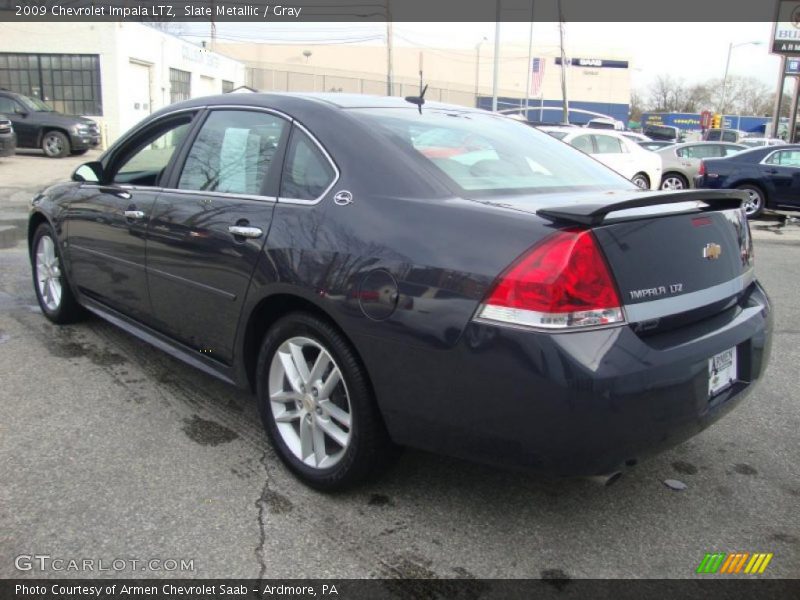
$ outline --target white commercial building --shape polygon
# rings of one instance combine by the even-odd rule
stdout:
[[[240,62],[197,46],[171,35],[138,23],[0,23],[0,87],[42,99],[58,111],[91,117],[100,123],[107,145],[143,118],[162,107],[181,100],[230,91],[245,83],[245,66]]]

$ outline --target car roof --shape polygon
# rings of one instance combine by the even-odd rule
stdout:
[[[257,92],[253,93],[230,93],[199,97],[173,104],[161,109],[158,113],[170,112],[184,108],[224,105],[261,106],[283,110],[290,110],[315,107],[319,108],[326,107],[333,109],[377,108],[404,108],[417,110],[417,106],[401,97],[391,97],[360,94],[328,93]],[[493,113],[480,109],[431,101],[426,101],[423,108],[487,114]]]

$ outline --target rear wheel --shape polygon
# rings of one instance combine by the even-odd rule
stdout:
[[[63,324],[74,322],[85,316],[85,312],[75,299],[69,286],[60,253],[53,230],[49,223],[42,223],[36,230],[33,240],[32,269],[34,286],[39,306],[46,317],[54,323]]]
[[[66,135],[58,131],[47,131],[42,138],[42,148],[47,157],[54,158],[61,158],[70,154],[70,144]]]
[[[763,212],[765,204],[765,199],[763,191],[755,185],[748,184],[739,186],[736,188],[747,192],[748,197],[743,206],[743,207],[748,218],[755,218],[761,215]]]
[[[641,189],[645,189],[646,190],[650,188],[650,183],[648,177],[643,173],[637,173],[631,180],[635,185]]]
[[[677,173],[668,173],[662,177],[660,189],[663,190],[679,190],[688,189],[689,185],[688,181],[684,176]]]
[[[297,312],[283,317],[267,333],[261,347],[257,370],[258,406],[264,427],[281,459],[304,482],[318,489],[333,491],[353,485],[385,467],[395,452],[377,408],[365,371],[349,344],[337,330],[328,323],[310,314]]]

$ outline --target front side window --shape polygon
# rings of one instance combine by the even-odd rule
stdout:
[[[268,113],[249,111],[219,110],[211,113],[203,125],[191,148],[178,183],[178,189],[253,195],[262,194],[262,186],[273,164],[273,160],[287,125],[284,119]]]
[[[621,176],[544,132],[508,118],[487,113],[446,109],[423,108],[421,115],[415,108],[364,108],[351,110],[360,116],[373,134],[383,137],[422,166],[431,166],[457,186],[464,193],[487,196],[502,193],[522,194],[568,190],[631,189],[632,184]],[[440,141],[433,147],[432,140],[459,140],[444,147]],[[574,139],[585,138],[587,151],[592,147],[588,134]]]
[[[133,142],[133,146],[129,151],[124,153],[113,176],[113,182],[143,186],[155,186],[162,183],[160,179],[175,151],[181,144],[189,130],[191,117],[187,116],[158,127],[149,134],[145,134]]]
[[[305,200],[312,201],[322,196],[335,178],[336,174],[330,163],[313,141],[301,129],[295,129],[288,149],[285,166],[281,182],[280,198]]]

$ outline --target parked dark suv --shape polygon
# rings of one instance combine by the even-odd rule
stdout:
[[[0,157],[10,156],[15,153],[16,145],[16,136],[11,121],[7,116],[0,114]]]
[[[98,146],[100,141],[99,129],[97,123],[85,117],[61,114],[55,111],[41,100],[0,88],[0,113],[7,115],[10,119],[17,134],[17,145],[22,148],[41,148],[48,157],[59,158],[72,154],[77,155],[85,153],[88,149]]]

